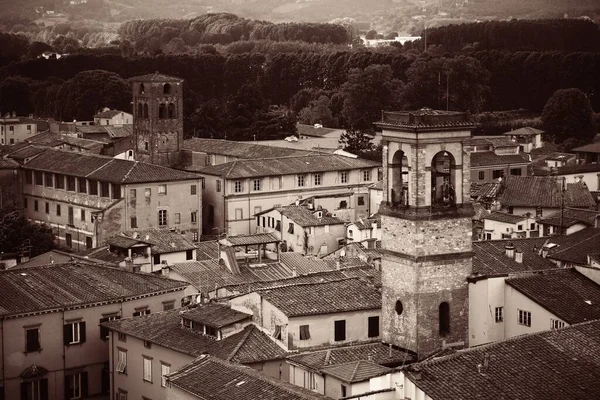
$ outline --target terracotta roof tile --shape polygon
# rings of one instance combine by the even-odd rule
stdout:
[[[503,206],[513,206],[546,207],[556,208],[562,206],[562,179],[554,177],[544,176],[509,176],[505,178],[504,189],[501,196],[500,201]],[[567,184],[564,194],[564,205],[567,207],[575,207],[584,208],[595,207],[595,202],[588,189],[584,184]]]
[[[600,249],[600,228],[594,228],[590,227],[568,235],[551,237],[551,242],[559,245],[554,247],[548,257],[557,260],[579,265],[583,265],[587,264],[587,255],[595,253]]]
[[[122,232],[122,235],[132,239],[136,239],[142,242],[148,243],[152,245],[151,254],[161,254],[184,251],[196,249],[196,246],[190,242],[182,235],[176,232],[173,232],[167,229],[151,228],[140,230],[133,230]]]
[[[536,128],[530,127],[523,127],[507,132],[503,133],[503,135],[522,136],[529,136],[533,135],[542,134],[544,133],[544,131]]]
[[[309,227],[331,225],[338,225],[346,223],[342,220],[333,216],[325,210],[310,210],[305,206],[299,204],[275,208],[278,212],[302,227]],[[261,215],[272,210],[267,210],[256,215]],[[317,213],[321,213],[321,217],[319,218]]]
[[[392,369],[380,365],[371,361],[365,360],[358,360],[347,363],[329,366],[325,367],[321,370],[323,374],[330,375],[346,383],[353,383],[365,381],[365,380],[392,372]]]
[[[185,81],[181,78],[173,76],[162,74],[158,72],[147,74],[130,78],[131,81],[157,82],[182,82]]]
[[[556,265],[548,259],[544,258],[539,255],[539,251],[549,238],[530,238],[528,239],[519,239],[487,241],[473,242],[474,257],[473,258],[473,273],[477,275],[487,276],[491,275],[517,273],[531,271],[551,269],[556,268]],[[523,262],[519,263],[505,255],[505,247],[510,241],[515,248],[523,253]]]
[[[191,309],[183,315],[186,319],[213,327],[218,328],[236,323],[245,320],[251,319],[252,315],[235,310],[226,305],[215,303],[209,303],[207,304],[201,304],[196,307]]]
[[[301,150],[279,147],[262,145],[255,142],[244,142],[216,139],[193,138],[184,140],[183,149],[210,154],[224,155],[241,159],[257,159],[278,157],[299,156],[311,154],[315,154],[316,152],[305,150]]]
[[[567,227],[571,226],[577,223],[582,223],[589,226],[594,226],[596,218],[600,215],[600,211],[585,209],[565,208],[564,210],[556,212],[540,219],[539,222],[546,225],[560,226]]]
[[[483,219],[491,220],[506,223],[515,224],[522,221],[527,219],[528,217],[523,215],[519,215],[511,214],[500,212],[493,212],[488,215],[484,216]]]
[[[474,152],[470,154],[471,164],[472,168],[482,167],[499,166],[521,166],[529,164],[529,160],[524,156],[520,154],[498,155],[491,151],[486,152]]]

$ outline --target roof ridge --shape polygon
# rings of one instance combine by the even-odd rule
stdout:
[[[231,360],[245,343],[251,333],[255,328],[254,324],[251,324],[249,329],[244,334],[241,340],[240,341],[226,358],[227,361],[231,361]]]
[[[351,374],[350,379],[352,381],[354,380],[358,371],[358,369],[360,365],[363,360],[358,360]]]
[[[125,182],[129,176],[133,171],[134,168],[138,165],[139,161],[135,160],[133,164],[129,170],[124,176],[122,179],[122,182]]]

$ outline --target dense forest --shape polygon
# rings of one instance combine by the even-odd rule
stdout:
[[[598,26],[588,21],[566,20],[518,21],[471,24],[432,29],[427,32],[427,50],[423,39],[401,46],[397,44],[375,49],[349,45],[353,37],[353,30],[341,25],[325,24],[277,24],[240,18],[227,13],[186,20],[167,20],[131,21],[121,26],[119,40],[109,46],[92,49],[75,45],[67,36],[57,45],[69,46],[72,53],[59,59],[44,59],[37,56],[55,45],[28,39],[22,35],[0,34],[0,110],[65,120],[88,119],[103,106],[129,109],[130,91],[127,78],[156,71],[185,78],[185,135],[246,139],[276,137],[293,132],[296,120],[344,128],[359,135],[371,133],[372,122],[379,119],[381,109],[412,109],[424,107],[481,112],[520,109],[539,115],[554,92],[562,88],[579,88],[596,112],[600,109],[600,60]],[[559,36],[560,40],[543,42],[543,35]]]

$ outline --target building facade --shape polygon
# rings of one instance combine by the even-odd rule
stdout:
[[[104,109],[103,111],[95,115],[94,116],[94,124],[104,126],[117,125],[129,125],[133,123],[133,115],[129,113],[122,111],[118,110]]]
[[[22,122],[20,118],[14,117],[9,118],[0,118],[0,145],[9,145],[24,141],[36,135],[38,132],[36,123],[29,121]]]

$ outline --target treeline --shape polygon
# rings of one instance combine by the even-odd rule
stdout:
[[[246,19],[226,12],[216,14],[206,14],[190,20],[176,19],[156,19],[127,21],[121,25],[118,31],[122,40],[131,42],[137,52],[154,52],[183,45],[193,47],[202,44],[220,44],[224,45],[241,41],[256,41],[260,40],[279,41],[300,41],[310,43],[325,43],[342,44],[349,43],[350,35],[346,28],[340,25],[323,23],[288,23],[274,24],[270,22]]]
[[[457,51],[471,45],[477,50],[491,49],[515,51],[562,51],[571,52],[600,50],[600,30],[598,25],[591,21],[574,19],[546,19],[537,20],[489,21],[446,26],[428,29],[426,32],[428,45],[440,45],[447,51]]]

